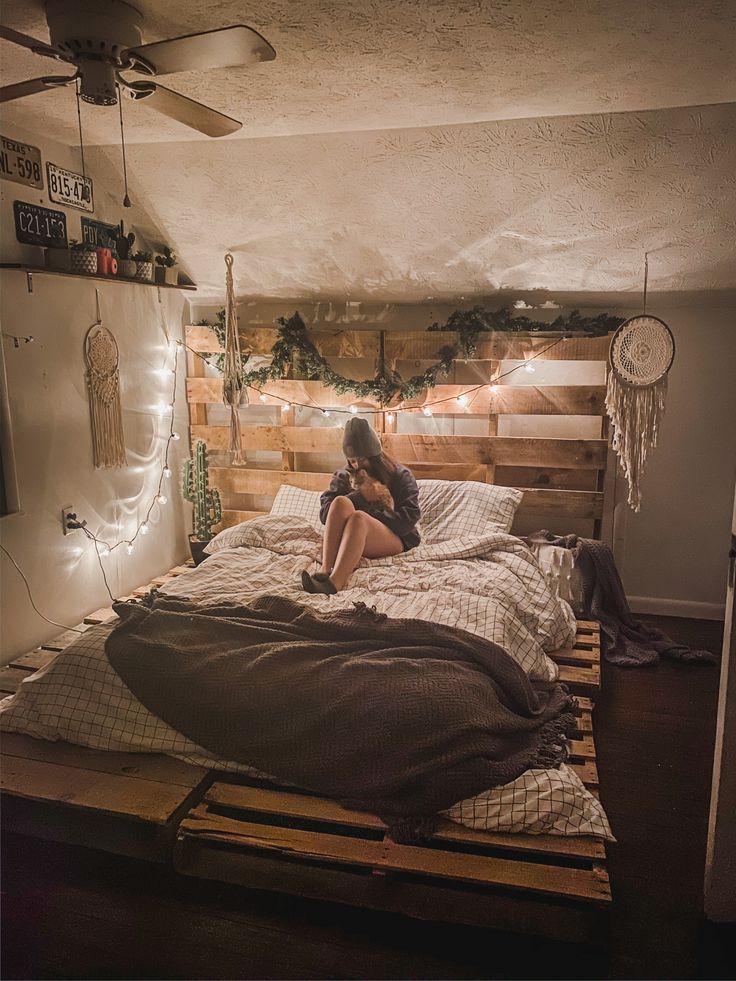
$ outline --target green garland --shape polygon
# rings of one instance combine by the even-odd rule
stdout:
[[[270,381],[283,380],[295,361],[298,370],[306,379],[319,381],[340,395],[350,394],[361,400],[373,399],[383,406],[395,401],[411,400],[420,396],[425,390],[436,386],[440,377],[447,377],[456,358],[473,358],[476,351],[479,334],[490,332],[537,332],[584,333],[590,336],[600,336],[613,332],[624,320],[604,313],[593,318],[583,318],[576,309],[567,317],[560,316],[551,324],[534,321],[522,316],[512,317],[506,307],[492,313],[478,306],[468,311],[455,311],[444,324],[432,323],[428,331],[453,331],[457,333],[456,343],[442,347],[437,354],[438,360],[422,373],[403,381],[398,373],[382,365],[373,379],[359,381],[347,378],[334,371],[325,357],[321,355],[308,335],[306,326],[298,312],[289,318],[278,318],[278,338],[274,346],[271,365],[243,373],[243,383],[259,389]],[[199,324],[212,327],[223,347],[225,342],[225,311],[220,310],[214,324],[202,319]],[[213,364],[222,371],[225,355],[218,355]]]

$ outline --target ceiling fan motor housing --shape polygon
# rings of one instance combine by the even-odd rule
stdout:
[[[80,95],[83,100],[98,105],[113,105],[117,103],[115,70],[122,67],[121,54],[124,50],[141,44],[142,15],[137,9],[121,0],[84,0],[73,2],[66,0],[47,0],[46,13],[51,42],[63,52],[64,58],[79,65],[81,78]]]

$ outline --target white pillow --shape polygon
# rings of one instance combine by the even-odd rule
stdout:
[[[418,480],[422,537],[427,543],[431,543],[491,532],[509,533],[515,514],[523,495],[521,490],[474,481]]]
[[[321,530],[320,513],[320,504],[321,492],[305,490],[294,486],[282,485],[279,489],[273,501],[270,513],[272,515],[289,515],[301,517],[317,528]]]

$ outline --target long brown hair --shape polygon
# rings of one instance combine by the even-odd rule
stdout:
[[[381,483],[387,486],[397,470],[397,463],[383,451],[380,455],[369,458],[369,471],[372,476]]]

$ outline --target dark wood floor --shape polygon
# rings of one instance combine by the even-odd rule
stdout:
[[[419,923],[398,917],[308,902],[184,879],[167,869],[82,849],[44,843],[13,835],[4,836],[2,879],[2,976],[6,978],[200,978],[374,978],[735,978],[726,933],[709,928],[702,920],[702,884],[718,681],[716,668],[664,663],[652,669],[634,671],[605,666],[604,693],[595,710],[601,790],[618,842],[608,850],[615,908],[608,946],[601,952],[486,931]],[[721,624],[648,617],[677,639],[719,651]]]

